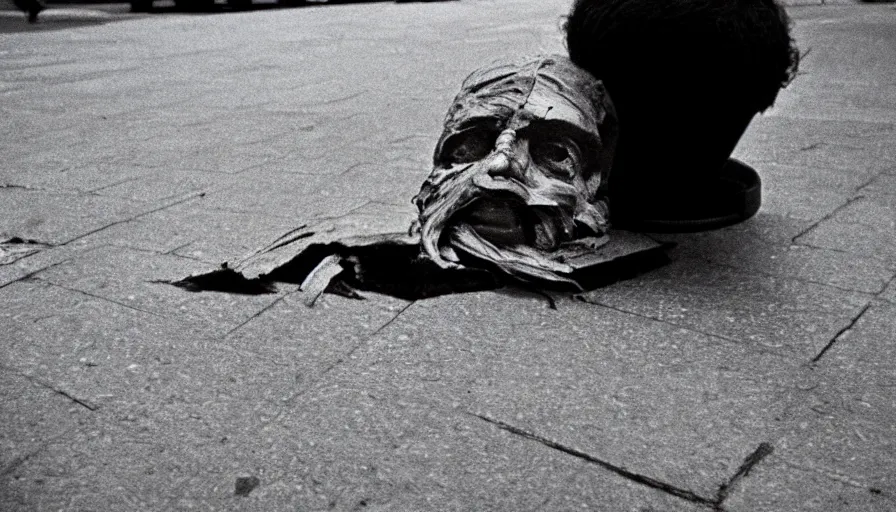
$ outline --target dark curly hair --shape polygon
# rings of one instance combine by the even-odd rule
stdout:
[[[655,82],[657,78],[670,78],[669,86],[681,88],[676,92],[698,94],[705,89],[720,86],[733,90],[758,113],[773,105],[779,91],[793,80],[799,64],[799,53],[790,34],[790,20],[783,7],[775,0],[575,0],[565,25],[567,47],[571,60],[605,82],[611,93],[644,80]]]

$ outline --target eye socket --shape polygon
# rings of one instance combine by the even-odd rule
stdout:
[[[455,134],[443,144],[443,148],[439,158],[441,162],[449,164],[458,164],[475,162],[484,158],[493,150],[497,135],[496,131],[483,127],[477,127]]]
[[[561,164],[570,159],[571,157],[569,150],[566,146],[561,143],[552,141],[553,142],[539,143],[535,144],[533,151],[540,159],[548,163]]]
[[[537,139],[530,142],[530,152],[535,163],[546,170],[562,178],[572,179],[578,171],[581,163],[578,147],[571,139],[552,138]]]

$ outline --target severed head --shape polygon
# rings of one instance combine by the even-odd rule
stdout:
[[[573,270],[567,261],[583,251],[593,250],[606,241],[608,213],[604,195],[606,177],[612,163],[617,135],[617,121],[614,107],[602,83],[561,56],[544,56],[517,63],[500,63],[481,68],[467,77],[446,116],[442,134],[434,152],[434,168],[414,200],[420,216],[412,229],[419,230],[422,247],[427,256],[443,268],[471,265],[490,265],[520,280],[576,283],[569,277]]]

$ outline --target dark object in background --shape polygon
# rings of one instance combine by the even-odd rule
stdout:
[[[690,231],[719,227],[719,218],[740,221],[752,215],[759,207],[759,179],[753,170],[740,163],[725,163],[755,114],[772,106],[779,90],[789,84],[797,71],[799,55],[790,34],[790,21],[782,6],[774,0],[667,0],[576,0],[565,25],[569,58],[604,83],[616,107],[621,128],[616,157],[608,182],[612,225],[628,229],[662,231]],[[730,184],[745,181],[740,189]]]
[[[174,0],[176,8],[183,11],[198,12],[214,10],[215,4],[215,0]],[[131,12],[150,12],[153,8],[153,0],[130,0]],[[242,6],[246,3],[235,0],[227,3],[236,6]]]
[[[386,0],[278,0],[276,4],[286,7],[296,7],[344,4],[348,3],[381,2]],[[182,11],[197,12],[206,12],[215,10],[217,5],[215,0],[174,0],[177,9]],[[130,0],[131,12],[151,12],[153,8],[153,0]],[[239,10],[250,9],[254,6],[252,0],[225,0],[226,5],[231,8]],[[397,3],[454,1],[455,0],[393,0]],[[55,0],[59,1],[70,1],[68,0]]]
[[[39,13],[44,10],[46,6],[42,0],[14,0],[14,5],[27,14],[28,23],[37,23]]]

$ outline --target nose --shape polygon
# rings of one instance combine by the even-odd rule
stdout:
[[[494,151],[489,156],[489,161],[486,168],[488,175],[494,178],[501,178],[523,180],[528,163],[525,141],[517,139],[516,131],[512,129],[505,129],[497,138]]]

